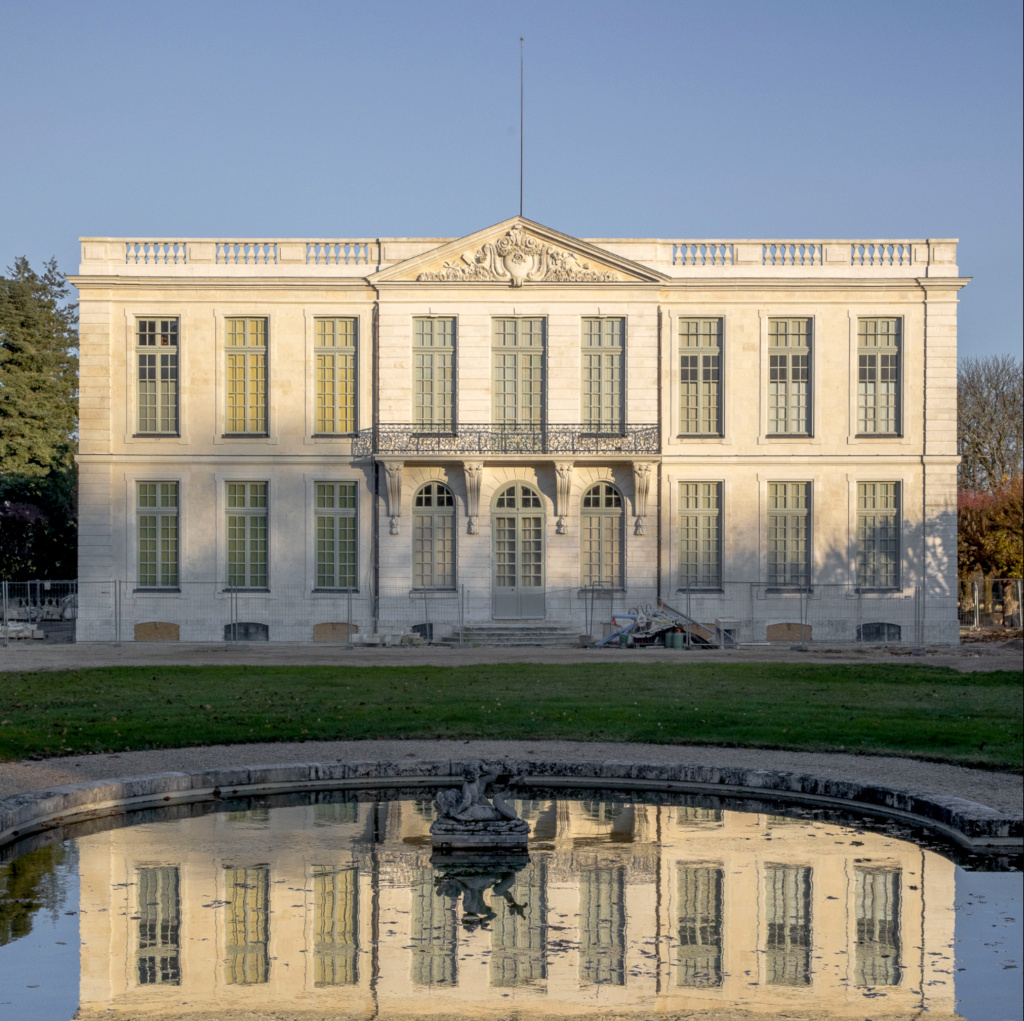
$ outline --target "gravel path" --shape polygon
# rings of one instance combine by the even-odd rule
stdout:
[[[64,784],[169,771],[195,772],[215,767],[345,760],[399,760],[479,757],[484,758],[517,757],[576,760],[604,760],[764,768],[866,782],[964,798],[1010,815],[1021,815],[1024,780],[1021,776],[892,757],[692,746],[550,741],[377,740],[373,741],[270,743],[102,754],[29,762],[0,763],[0,797]]]

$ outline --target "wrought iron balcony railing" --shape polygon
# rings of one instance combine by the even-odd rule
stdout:
[[[404,456],[461,456],[507,454],[583,455],[590,454],[652,455],[660,452],[659,428],[656,424],[632,424],[621,427],[596,426],[592,424],[552,424],[540,426],[520,426],[493,424],[465,424],[446,430],[409,423],[388,423],[360,433],[354,444],[353,453]]]

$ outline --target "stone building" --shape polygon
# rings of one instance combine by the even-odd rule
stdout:
[[[81,364],[79,639],[395,640],[412,629],[437,641],[465,628],[605,635],[614,615],[663,601],[739,640],[955,640],[956,302],[960,287],[954,240],[852,241],[577,239],[517,216],[467,237],[334,240],[180,240],[82,239]]]

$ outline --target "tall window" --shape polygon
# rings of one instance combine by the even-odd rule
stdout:
[[[765,866],[767,927],[766,940],[766,969],[768,984],[802,986],[811,984],[812,920],[812,869],[804,866],[776,864]]]
[[[355,589],[357,585],[357,544],[356,517],[357,487],[355,483],[316,482],[315,486],[316,496],[315,523],[316,545],[316,589]]]
[[[811,320],[806,318],[792,319],[770,319],[769,324],[769,410],[768,433],[774,435],[810,435],[811,383]]]
[[[615,487],[605,482],[590,487],[583,496],[581,519],[581,581],[584,586],[599,585],[610,588],[624,588],[623,552],[624,548],[624,521],[621,495]]]
[[[493,323],[493,366],[494,376],[493,417],[496,424],[511,427],[540,428],[543,419],[544,351],[545,320],[539,318],[529,319],[495,319]]]
[[[264,866],[249,868],[226,868],[227,924],[226,928],[227,984],[260,984],[268,982],[270,966],[269,949],[269,869]]]
[[[722,320],[718,318],[680,319],[679,330],[680,362],[679,434],[722,436],[721,354],[722,336]]]
[[[864,588],[897,588],[900,583],[900,510],[899,506],[900,486],[898,482],[864,482],[857,484],[857,586]]]
[[[721,588],[722,582],[721,498],[721,483],[679,483],[679,553],[678,584],[680,588]]]
[[[810,584],[810,483],[768,483],[768,516],[767,527],[768,549],[768,585],[801,588]]]
[[[232,588],[266,588],[268,583],[267,502],[267,482],[228,482],[226,486],[227,528],[227,585]]]
[[[625,954],[625,868],[620,865],[591,868],[579,873],[579,927],[580,931],[579,966],[581,984],[602,984],[622,986],[626,984]]]
[[[414,425],[420,429],[441,432],[451,431],[453,424],[453,384],[455,320],[451,318],[415,318],[414,323],[413,346]]]
[[[178,482],[139,482],[137,494],[138,583],[139,588],[178,588],[179,582]]]
[[[455,508],[453,494],[448,487],[440,483],[428,483],[417,491],[414,498],[413,529],[413,585],[417,588],[455,588]]]
[[[858,419],[857,432],[861,435],[896,435],[900,432],[899,393],[901,322],[900,318],[866,318],[858,320]]]
[[[137,423],[138,433],[144,435],[176,435],[178,431],[179,370],[178,355],[179,322],[176,318],[166,319],[141,319],[137,321],[138,416]]]
[[[353,867],[313,865],[314,921],[314,985],[318,987],[356,984],[358,980],[358,901],[357,870]]]
[[[621,318],[584,318],[583,323],[582,382],[582,401],[583,425],[604,432],[619,432],[623,423],[624,342],[625,320]]]
[[[226,430],[228,434],[265,434],[267,429],[267,321],[262,318],[231,318],[226,321],[227,337],[227,405]]]
[[[677,985],[701,988],[712,988],[723,984],[723,903],[724,871],[720,866],[684,864],[678,866],[678,916],[679,962],[677,976]]]
[[[901,975],[900,900],[901,873],[900,869],[881,867],[855,867],[855,904],[857,935],[855,947],[855,984],[859,987],[894,986],[899,984]]]
[[[317,318],[315,323],[316,403],[316,433],[321,435],[344,434],[355,431],[356,384],[356,318]]]
[[[421,869],[412,883],[411,940],[412,946],[411,979],[414,985],[442,985],[449,989],[458,984],[458,939],[459,927],[457,911],[458,899],[442,895],[435,889],[433,869]]]
[[[137,870],[138,912],[138,948],[136,958],[139,985],[154,984],[181,985],[180,941],[181,919],[180,880],[178,867],[165,867],[145,867]]]

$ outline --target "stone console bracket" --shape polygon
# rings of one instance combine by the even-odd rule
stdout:
[[[596,761],[513,760],[500,762],[501,770],[523,776],[523,785],[688,793],[740,799],[776,800],[790,804],[843,809],[890,819],[926,828],[968,849],[1018,853],[1024,848],[1024,820],[964,799],[781,771],[701,766]],[[402,763],[373,761],[303,763],[214,769],[195,773],[171,772],[68,785],[20,794],[0,800],[0,862],[9,858],[2,849],[29,836],[70,824],[145,808],[149,809],[217,799],[335,789],[454,786],[462,782],[464,761],[445,759]]]

